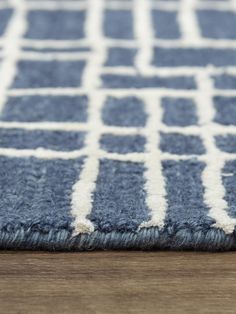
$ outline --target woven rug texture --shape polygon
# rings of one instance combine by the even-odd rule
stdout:
[[[59,250],[124,249],[174,249],[227,250],[236,249],[236,0],[8,0],[0,0],[0,248]]]

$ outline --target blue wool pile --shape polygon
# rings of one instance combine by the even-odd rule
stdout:
[[[196,0],[187,5],[186,0],[73,0],[28,0],[6,1],[0,5],[0,237],[0,248],[62,250],[118,249],[175,249],[230,250],[236,247],[235,227],[236,223],[236,23],[235,0]]]

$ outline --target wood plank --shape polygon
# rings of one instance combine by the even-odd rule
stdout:
[[[180,252],[97,252],[79,253],[1,252],[0,257],[0,313],[80,313],[84,314],[101,313],[118,314],[143,313],[236,313],[236,253],[202,253]]]

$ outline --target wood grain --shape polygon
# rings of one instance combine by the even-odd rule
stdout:
[[[102,252],[80,253],[41,253],[19,252],[1,252],[0,257],[0,313],[48,313],[66,314],[75,313],[89,314],[96,313],[122,314],[137,313],[236,313],[236,253],[211,253],[155,252]]]

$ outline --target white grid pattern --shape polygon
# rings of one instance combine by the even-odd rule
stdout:
[[[12,0],[11,3],[14,9],[13,15],[5,31],[4,37],[3,50],[3,56],[5,56],[1,65],[0,95],[0,112],[6,101],[7,97],[7,91],[10,87],[13,82],[17,70],[16,67],[18,61],[20,50],[20,39],[24,34],[26,30],[27,25],[26,24],[26,13],[25,8],[24,1],[20,2],[16,0]]]
[[[100,75],[100,70],[105,59],[105,51],[102,45],[102,26],[103,0],[97,0],[96,3],[91,0],[89,2],[89,15],[87,21],[87,34],[93,43],[94,51],[94,56],[87,67],[87,73],[85,73],[84,86],[88,88],[89,92],[89,108],[88,112],[89,118],[89,128],[86,142],[87,152],[87,158],[79,180],[73,187],[72,202],[72,214],[75,218],[73,223],[75,235],[79,233],[86,233],[94,231],[94,225],[87,219],[87,215],[92,211],[92,194],[94,191],[96,186],[96,182],[99,172],[99,148],[100,132],[102,125],[101,114],[102,106],[104,102],[104,96],[96,93],[96,91]]]
[[[228,206],[226,201],[224,200],[225,190],[222,181],[222,170],[226,161],[217,147],[214,139],[215,133],[209,129],[208,125],[210,125],[215,115],[211,92],[213,88],[211,79],[207,73],[203,73],[197,77],[199,94],[198,105],[198,110],[201,129],[201,136],[206,149],[207,155],[206,166],[203,172],[202,178],[205,189],[205,193],[204,198],[205,202],[210,208],[209,216],[216,220],[215,226],[223,229],[227,233],[232,233],[236,224],[236,219],[229,217],[226,210]],[[206,89],[209,93],[204,93]]]
[[[132,2],[107,1],[103,0],[73,1],[12,1],[0,3],[0,8],[13,7],[15,12],[9,24],[5,35],[0,41],[0,45],[3,49],[0,53],[4,59],[1,69],[1,77],[5,78],[0,83],[0,110],[5,103],[8,96],[41,95],[76,95],[87,94],[89,98],[89,123],[40,122],[36,123],[8,122],[0,122],[0,128],[20,128],[30,130],[38,129],[72,131],[70,130],[87,131],[86,147],[78,151],[66,152],[54,151],[40,148],[35,150],[23,149],[0,148],[0,155],[24,157],[31,156],[48,159],[60,158],[69,159],[86,156],[84,167],[78,182],[74,185],[72,199],[72,213],[75,218],[74,225],[74,234],[94,231],[94,226],[87,218],[92,208],[92,195],[96,186],[96,181],[99,171],[99,162],[101,158],[144,163],[147,169],[145,173],[147,196],[146,201],[152,216],[149,222],[144,223],[139,227],[156,226],[163,228],[167,204],[164,178],[162,174],[162,160],[170,159],[177,160],[196,158],[207,163],[202,178],[205,191],[205,202],[210,208],[209,215],[216,220],[216,227],[222,228],[226,233],[232,233],[236,220],[229,217],[226,211],[227,205],[224,199],[225,191],[221,179],[222,171],[225,161],[236,159],[236,155],[219,151],[214,142],[214,135],[236,134],[236,126],[222,126],[214,123],[214,107],[212,103],[212,96],[217,95],[236,96],[236,90],[216,90],[212,85],[210,75],[224,73],[236,75],[236,67],[192,67],[164,68],[158,69],[151,64],[153,46],[172,48],[181,47],[197,47],[236,48],[236,40],[217,40],[202,38],[195,14],[196,9],[230,10],[236,12],[236,1],[210,1],[182,0],[178,3],[169,1],[136,0]],[[24,89],[9,89],[14,79],[17,69],[17,61],[22,59],[27,60],[88,60],[81,88],[46,88]],[[86,39],[76,40],[31,40],[22,38],[26,30],[26,14],[29,9],[52,10],[58,9],[69,10],[79,10],[83,9],[87,10]],[[156,75],[161,76],[192,75],[197,79],[198,90],[148,89],[119,89],[113,90],[99,89],[100,75],[106,73],[132,75],[139,73],[144,76]],[[135,95],[143,100],[149,120],[144,128],[127,127],[116,127],[104,125],[100,117],[101,109],[107,96],[123,97]],[[199,126],[175,127],[166,126],[162,121],[161,98],[165,96],[191,98],[196,102],[199,116]],[[163,152],[158,148],[160,130],[167,133],[193,134],[201,136],[205,145],[207,154],[199,156],[190,156],[176,155]],[[103,14],[106,7],[112,10],[122,9],[133,10],[134,18],[135,40],[119,40],[104,38],[102,27]],[[125,155],[105,152],[99,146],[100,136],[104,133],[123,135],[143,134],[147,140],[145,153],[129,153]],[[178,20],[181,30],[182,39],[174,40],[154,39],[151,21],[151,8],[169,11],[178,11]],[[107,67],[103,66],[109,47],[132,47],[138,49],[134,68],[128,67]],[[30,52],[22,51],[23,46],[37,49],[49,47],[59,48],[92,47],[92,52]]]

